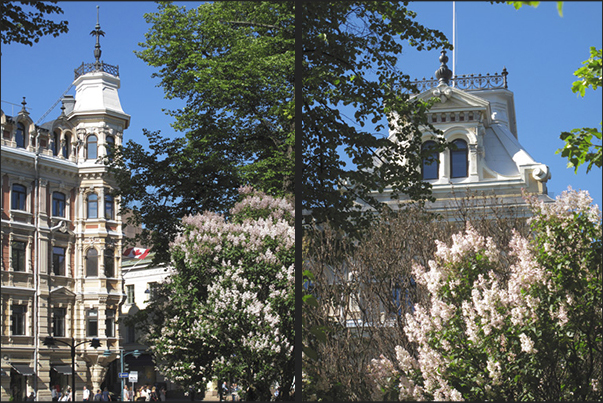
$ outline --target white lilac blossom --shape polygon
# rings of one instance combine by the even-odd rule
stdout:
[[[414,314],[406,314],[405,331],[411,350],[396,346],[394,364],[383,358],[374,361],[369,367],[375,383],[382,388],[394,376],[401,400],[602,400],[602,352],[601,213],[586,192],[576,192],[569,189],[553,203],[541,203],[534,198],[526,197],[534,215],[530,220],[533,232],[528,239],[515,231],[505,252],[514,259],[509,267],[502,266],[501,251],[490,239],[482,237],[469,223],[464,231],[453,236],[450,245],[438,240],[434,259],[428,262],[428,268],[415,264],[413,270],[417,283],[425,287],[430,296],[428,305],[416,305]]]
[[[227,375],[231,379],[238,379],[247,387],[253,386],[259,394],[268,392],[271,384],[291,385],[294,374],[294,257],[295,253],[294,208],[290,200],[272,197],[246,187],[239,190],[243,199],[231,210],[229,217],[211,212],[182,218],[182,232],[171,245],[172,261],[176,269],[169,286],[163,313],[167,316],[163,326],[149,340],[160,368],[168,377],[184,385],[200,386],[204,379]]]

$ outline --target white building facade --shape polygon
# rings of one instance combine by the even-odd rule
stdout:
[[[50,388],[59,385],[62,391],[71,386],[71,347],[60,342],[51,348],[43,345],[45,337],[51,336],[70,345],[76,345],[76,383],[77,399],[81,399],[83,385],[96,390],[109,384],[107,373],[115,364],[120,344],[119,320],[120,306],[125,297],[121,275],[122,221],[118,211],[119,198],[113,195],[115,184],[104,163],[109,158],[112,145],[120,145],[131,118],[122,110],[118,94],[120,83],[118,67],[100,62],[100,46],[98,46],[95,63],[81,65],[75,72],[75,96],[64,96],[60,117],[39,126],[34,124],[25,107],[14,117],[1,112],[2,262],[2,332],[2,363],[1,400],[22,400],[33,391],[37,400],[51,400]],[[89,343],[94,338],[100,339],[101,347],[95,350]]]
[[[461,197],[468,192],[495,194],[507,205],[523,206],[522,190],[546,200],[552,200],[548,197],[546,183],[552,177],[548,167],[535,161],[519,143],[513,93],[508,89],[506,68],[500,75],[466,76],[452,78],[452,73],[446,65],[448,58],[443,50],[440,58],[441,66],[436,72],[436,79],[420,81],[416,83],[422,92],[414,96],[424,101],[437,96],[441,100],[428,111],[428,122],[443,133],[443,138],[456,145],[456,149],[434,154],[434,162],[430,164],[425,160],[420,168],[424,180],[432,184],[432,193],[437,202],[427,205],[433,209],[445,211],[456,197]],[[391,200],[391,189],[374,196],[396,209],[397,201]],[[422,135],[423,147],[429,148],[435,135],[426,127]],[[390,141],[403,141],[395,128],[389,134]]]

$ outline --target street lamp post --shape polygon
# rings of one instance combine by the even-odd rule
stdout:
[[[123,349],[120,349],[121,373],[124,373],[125,356],[129,355],[133,355],[136,359],[137,358],[142,354],[139,350],[135,350],[130,352],[126,352],[125,353]],[[121,380],[121,384],[122,402],[125,398],[124,393],[124,386],[125,378],[120,378]]]
[[[56,342],[63,343],[71,348],[72,368],[72,401],[76,401],[76,397],[75,395],[76,391],[75,384],[75,374],[76,372],[75,363],[76,347],[85,343],[90,342],[92,347],[96,349],[101,346],[99,338],[93,338],[91,341],[85,340],[76,344],[75,342],[75,338],[72,337],[72,342],[71,344],[62,340],[58,340],[51,336],[47,336],[44,340],[43,344],[49,347],[55,346]]]

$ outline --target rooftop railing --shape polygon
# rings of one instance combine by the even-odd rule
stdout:
[[[508,73],[504,67],[501,74],[496,73],[492,75],[488,74],[482,76],[481,74],[475,75],[474,74],[468,75],[454,76],[451,80],[450,86],[460,89],[465,90],[501,89],[507,89],[508,87],[507,77]],[[429,79],[418,80],[413,82],[417,87],[420,92],[438,86],[439,80],[433,77]]]
[[[119,77],[119,66],[114,66],[109,64],[105,64],[103,61],[95,63],[84,63],[76,69],[74,71],[75,75],[74,79],[76,79],[80,76],[92,72],[105,72],[114,76]]]

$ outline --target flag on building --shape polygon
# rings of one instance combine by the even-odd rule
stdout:
[[[146,258],[150,251],[150,249],[148,249],[132,247],[125,250],[123,254],[124,257],[131,258],[143,259]]]

